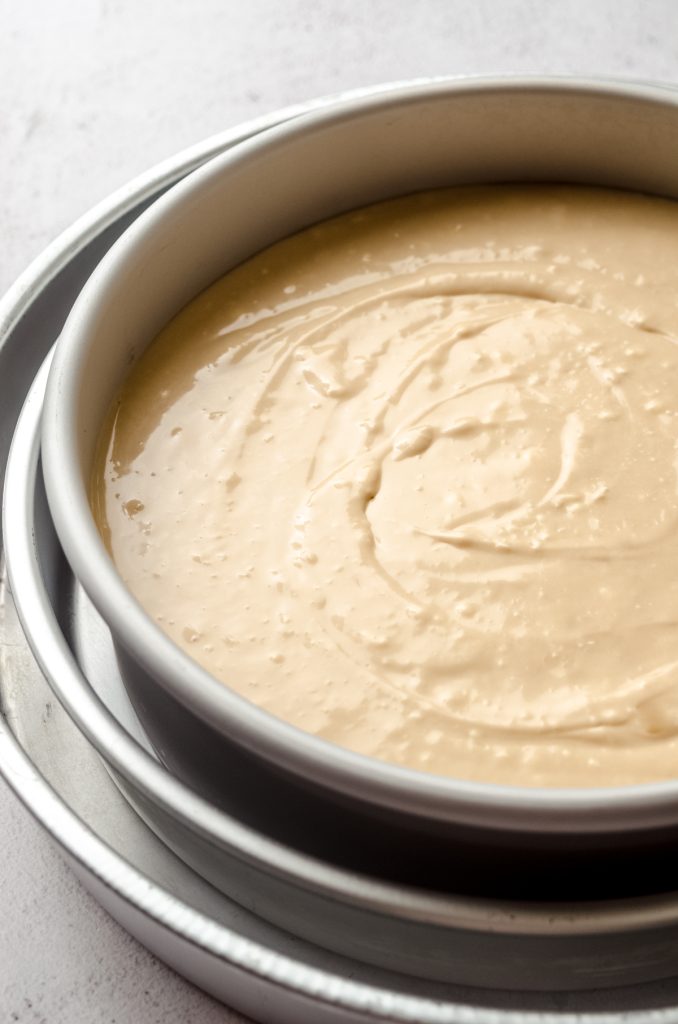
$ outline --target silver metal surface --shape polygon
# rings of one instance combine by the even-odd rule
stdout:
[[[105,906],[156,953],[205,988],[260,1020],[305,1022],[382,1020],[513,1024],[531,1020],[558,1024],[622,1022],[642,1024],[677,1020],[678,988],[673,983],[578,995],[481,993],[398,977],[338,958],[283,934],[229,902],[182,865],[151,835],[116,792],[91,748],[54,701],[25,644],[8,597],[3,572],[0,585],[0,772],[59,844],[80,875]],[[0,410],[0,439],[4,445],[13,429],[13,410],[20,401],[27,376],[34,372],[60,327],[70,298],[85,279],[107,242],[98,230],[114,233],[142,196],[151,197],[154,177],[149,175],[141,192],[133,186],[81,226],[69,233],[68,245],[57,244],[23,279],[2,307],[6,329],[0,337],[0,376],[16,394],[14,405],[4,404]],[[157,181],[158,190],[167,183],[168,169]],[[4,472],[5,450],[0,451],[0,472]],[[23,375],[13,372],[21,362]]]
[[[85,479],[102,416],[131,360],[175,310],[233,263],[292,230],[351,206],[408,190],[457,181],[535,179],[583,181],[678,195],[678,100],[673,92],[659,88],[567,80],[493,81],[397,87],[385,95],[342,103],[249,141],[196,172],[144,214],[105,259],[77,303],[58,347],[46,401],[43,443],[47,488],[57,530],[70,564],[115,636],[127,686],[150,739],[173,771],[210,798],[228,804],[234,771],[259,779],[259,792],[271,807],[283,807],[302,824],[294,842],[302,844],[305,822],[312,818],[327,841],[324,853],[349,867],[370,863],[375,874],[385,864],[403,882],[423,871],[439,886],[450,871],[472,892],[555,894],[564,884],[619,896],[633,881],[650,877],[670,883],[678,831],[678,781],[611,789],[543,790],[466,782],[419,773],[357,755],[306,734],[255,707],[218,682],[175,646],[134,600],[118,576],[98,534],[86,498]],[[631,871],[638,857],[648,855],[647,870]],[[617,876],[608,870],[611,855],[620,869]]]

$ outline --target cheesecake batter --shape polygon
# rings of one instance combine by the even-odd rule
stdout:
[[[624,784],[678,776],[678,203],[611,190],[550,186],[443,189],[373,206],[313,227],[264,251],[205,291],[170,323],[137,363],[108,421],[93,479],[92,504],[102,533],[125,582],[166,633],[215,676],[256,704],[301,728],[358,752],[421,770],[463,778],[524,785],[575,786]]]

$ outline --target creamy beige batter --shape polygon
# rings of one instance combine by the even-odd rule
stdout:
[[[314,227],[263,252],[203,293],[168,326],[135,367],[109,425],[93,484],[93,506],[120,573],[163,629],[208,670],[258,705],[306,730],[365,754],[435,773],[523,785],[609,785],[678,776],[678,203],[620,192],[564,187],[499,187],[441,190],[378,205]]]

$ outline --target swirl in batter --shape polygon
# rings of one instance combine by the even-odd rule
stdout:
[[[136,597],[170,636],[213,674],[259,706],[301,728],[356,751],[421,770],[464,778],[527,785],[612,785],[678,776],[678,204],[630,193],[556,186],[445,189],[375,205],[314,227],[263,252],[209,288],[171,322],[137,363],[111,416],[94,475],[93,507],[118,569]]]

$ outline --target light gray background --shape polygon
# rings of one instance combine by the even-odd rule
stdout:
[[[678,82],[678,0],[343,0],[15,0],[0,0],[0,292],[70,222],[126,180],[181,148],[257,114],[324,93],[400,78],[447,74],[560,72],[631,77]],[[0,1021],[27,1024],[233,1024],[240,1019],[171,973],[111,921],[69,873],[40,830],[0,782]]]

